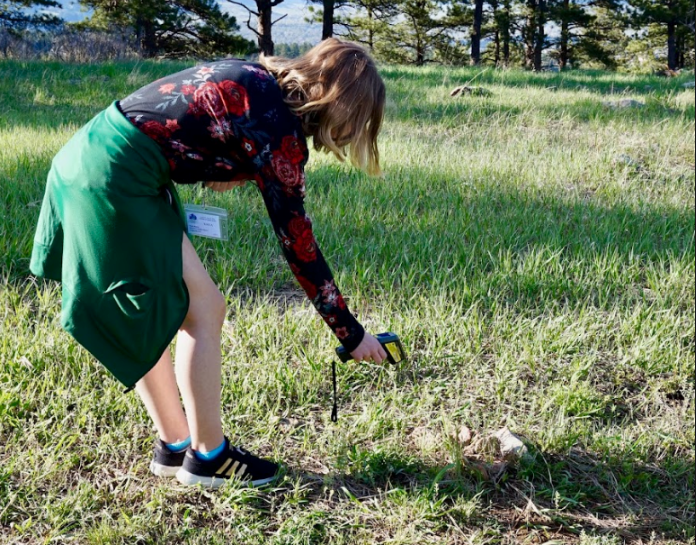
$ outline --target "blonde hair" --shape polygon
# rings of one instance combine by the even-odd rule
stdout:
[[[344,161],[348,156],[355,166],[375,175],[381,174],[377,139],[383,121],[386,96],[384,84],[373,61],[365,49],[356,44],[333,38],[321,42],[300,58],[294,59],[261,56],[260,63],[274,75],[285,95],[285,101],[294,113],[302,117],[305,135],[313,137],[314,149],[333,152],[338,159]]]

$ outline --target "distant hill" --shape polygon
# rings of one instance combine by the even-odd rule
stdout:
[[[306,0],[286,0],[274,9],[274,20],[287,14],[286,18],[273,26],[273,38],[276,43],[316,43],[320,41],[321,35],[321,26],[317,24],[308,24],[304,20],[308,13]],[[240,27],[240,34],[249,39],[255,39],[255,35],[247,28],[248,12],[241,7],[234,5],[223,0],[218,2],[224,11],[228,12],[235,16]],[[68,0],[63,2],[63,9],[49,10],[65,20],[72,22],[81,20],[88,16],[89,12],[83,11],[78,1]],[[245,0],[247,5],[254,8],[254,3],[249,0]],[[256,19],[252,18],[251,24],[254,28]]]

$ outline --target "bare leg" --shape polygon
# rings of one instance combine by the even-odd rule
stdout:
[[[158,431],[160,438],[167,443],[172,443],[184,440],[190,435],[187,420],[182,407],[171,358],[171,353],[168,348],[153,369],[136,384],[136,390],[143,402]]]
[[[224,441],[221,420],[221,333],[226,311],[224,298],[208,274],[196,253],[188,237],[184,236],[182,245],[183,257],[183,274],[190,296],[190,305],[188,313],[178,335],[176,354],[176,378],[185,407],[193,448],[204,452],[213,450]]]
[[[163,441],[170,443],[183,440],[191,435],[193,449],[209,452],[219,446],[224,439],[221,423],[221,331],[225,316],[225,303],[224,298],[208,275],[187,236],[183,236],[182,248],[183,266],[183,276],[190,295],[189,311],[178,335],[176,354],[176,375],[172,363],[170,350],[166,350],[161,359],[150,372],[137,383],[136,388]],[[182,409],[179,390],[183,399],[186,412]]]

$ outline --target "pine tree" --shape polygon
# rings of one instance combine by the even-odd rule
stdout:
[[[98,28],[107,28],[112,25],[133,29],[142,54],[147,58],[162,54],[169,56],[212,56],[218,54],[243,54],[249,52],[253,47],[250,41],[244,39],[238,34],[239,28],[234,17],[223,13],[215,0],[82,0],[82,4],[94,10],[93,16],[84,24]]]
[[[560,68],[565,69],[571,64],[577,54],[582,50],[586,57],[610,66],[612,62],[608,55],[611,43],[608,35],[603,35],[604,32],[610,32],[619,20],[620,3],[616,0],[554,0],[549,6],[549,18],[560,26],[560,34],[555,42],[558,47],[557,56]],[[597,20],[601,13],[602,21]],[[610,19],[612,12],[616,17]],[[612,38],[617,39],[616,34]]]
[[[673,71],[683,67],[681,63],[684,59],[685,47],[685,35],[689,36],[689,41],[693,44],[694,30],[694,7],[693,0],[629,0],[634,28],[642,28],[648,25],[657,25],[667,30],[667,61],[668,69]],[[680,37],[682,46],[680,51]]]
[[[335,22],[340,29],[340,33],[349,39],[364,44],[374,54],[388,61],[394,61],[382,49],[388,49],[385,44],[389,27],[393,20],[399,13],[399,9],[397,3],[390,0],[352,0],[349,5],[354,11],[350,15],[338,18]]]
[[[386,27],[384,47],[387,54],[392,58],[401,62],[421,66],[430,61],[440,61],[449,62],[453,60],[461,62],[463,56],[452,36],[452,32],[462,27],[462,19],[467,17],[467,8],[458,10],[445,0],[400,0],[395,4],[399,14],[398,20],[390,22]]]
[[[626,63],[626,49],[630,40],[626,32],[627,25],[623,14],[614,8],[607,6],[598,6],[592,10],[592,17],[586,27],[577,35],[573,34],[573,41],[570,45],[568,63],[574,63],[579,62],[585,65],[593,66],[597,65],[602,68],[614,70]]]
[[[517,27],[517,19],[514,11],[515,6],[518,2],[511,0],[491,0],[491,4],[493,11],[492,22],[495,39],[494,50],[494,57],[493,61],[496,66],[510,66],[512,61],[512,47],[515,40],[514,34]]]
[[[495,66],[508,66],[510,63],[510,49],[512,38],[512,25],[513,21],[512,10],[512,0],[489,0],[491,14],[488,20],[484,22],[484,27],[482,31],[482,37],[492,35],[494,40],[493,49],[493,58],[490,59]]]
[[[521,30],[525,48],[525,67],[537,71],[542,70],[542,58],[543,52],[546,46],[546,26],[548,11],[547,0],[526,0],[524,11],[524,19]]]

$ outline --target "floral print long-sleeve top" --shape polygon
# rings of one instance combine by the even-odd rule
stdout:
[[[364,330],[348,309],[314,237],[311,221],[304,209],[305,183],[304,167],[308,159],[308,150],[300,119],[289,110],[277,81],[259,64],[233,59],[204,64],[163,78],[140,89],[118,103],[119,108],[133,124],[159,144],[170,166],[170,174],[173,181],[185,184],[208,181],[254,180],[262,195],[274,229],[292,271],[314,306],[345,348],[350,352],[357,348],[364,336]]]

